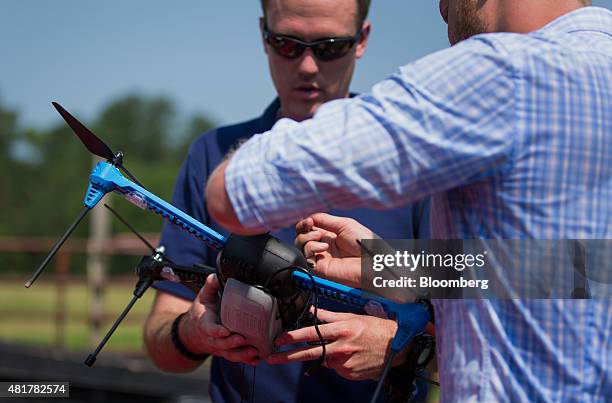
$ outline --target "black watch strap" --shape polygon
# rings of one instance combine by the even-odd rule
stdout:
[[[172,324],[171,329],[171,338],[174,345],[177,351],[184,357],[191,360],[196,361],[201,361],[206,359],[210,354],[195,353],[191,351],[184,345],[180,339],[178,330],[181,319],[186,315],[186,311],[176,317]]]

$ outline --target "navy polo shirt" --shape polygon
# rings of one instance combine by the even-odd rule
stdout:
[[[335,401],[368,402],[374,392],[375,381],[349,381],[337,375],[335,371],[325,368],[310,376],[303,376],[308,363],[296,363],[273,366],[263,362],[256,367],[230,362],[222,358],[212,357],[210,393],[214,402],[231,402],[252,401],[265,403],[280,402],[316,402]],[[204,197],[204,187],[209,176],[230,150],[243,140],[255,134],[267,131],[274,125],[280,105],[277,98],[259,118],[234,125],[217,128],[206,132],[193,142],[176,181],[173,198],[173,204],[204,224],[225,235],[226,231],[211,218],[206,209]],[[346,211],[336,210],[330,214],[352,217],[384,238],[429,238],[429,208],[427,204],[420,203],[384,212],[362,209]],[[201,262],[215,267],[216,252],[207,248],[203,242],[167,221],[163,227],[160,244],[166,246],[166,255],[176,263],[186,265]],[[155,288],[192,301],[196,295],[183,285],[170,282],[156,282]],[[295,236],[294,227],[290,227],[272,234],[291,245]]]

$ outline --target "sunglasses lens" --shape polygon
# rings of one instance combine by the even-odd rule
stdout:
[[[321,43],[312,47],[313,52],[317,58],[323,61],[328,61],[340,58],[344,56],[349,52],[352,47],[354,42],[351,40],[336,40],[332,42],[327,42]]]
[[[273,35],[269,35],[267,39],[268,44],[280,55],[287,58],[292,59],[299,57],[303,52],[305,48],[304,46],[288,38],[280,36]]]
[[[337,59],[346,55],[350,50],[358,39],[360,32],[355,38],[333,38],[312,42],[306,42],[283,35],[273,33],[264,28],[267,42],[279,55],[289,59],[294,59],[300,57],[307,47],[311,48],[316,58],[322,61],[328,61]]]

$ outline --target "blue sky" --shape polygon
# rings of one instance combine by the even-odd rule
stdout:
[[[182,113],[203,112],[221,125],[253,117],[261,113],[274,94],[259,36],[258,19],[261,13],[258,0],[233,0],[215,1],[193,0],[115,0],[95,1],[69,0],[46,1],[24,0],[15,1],[3,0],[0,4],[0,104],[19,110],[21,125],[41,126],[59,122],[58,116],[49,102],[56,100],[86,121],[94,116],[109,102],[119,96],[135,92],[147,95],[164,95],[173,99]],[[438,13],[438,0],[373,0],[370,13],[373,29],[367,54],[358,64],[352,87],[353,91],[364,91],[400,66],[426,54],[447,47],[446,28]],[[612,0],[598,0],[595,4],[612,9]]]

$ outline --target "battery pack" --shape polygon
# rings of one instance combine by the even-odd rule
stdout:
[[[260,357],[265,358],[274,351],[274,340],[282,331],[282,325],[279,314],[277,300],[271,295],[260,289],[231,278],[226,281],[221,300],[221,323],[228,329],[245,337],[247,343],[257,348]]]

